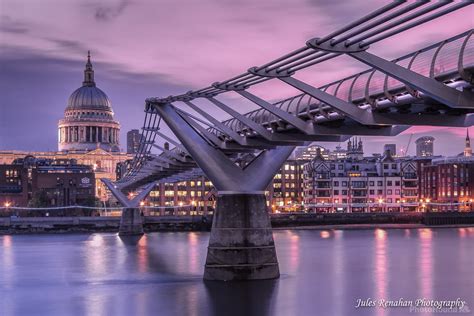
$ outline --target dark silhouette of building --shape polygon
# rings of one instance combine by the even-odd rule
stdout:
[[[132,154],[134,154],[138,152],[140,144],[140,139],[142,135],[140,133],[138,129],[133,129],[127,132],[127,153]]]
[[[434,155],[434,142],[435,138],[430,136],[419,137],[415,142],[416,144],[416,156],[419,157],[430,157]]]
[[[31,156],[27,157],[15,160],[12,164],[6,165],[0,165],[0,204],[5,207],[14,206],[20,206],[25,207],[29,205],[33,207],[48,206],[93,205],[95,201],[95,177],[92,166],[80,165],[73,159],[60,159],[56,160],[44,159],[37,159]]]
[[[397,144],[385,144],[384,147],[384,152],[385,154],[388,150],[390,153],[390,154],[392,157],[397,156],[396,145]]]

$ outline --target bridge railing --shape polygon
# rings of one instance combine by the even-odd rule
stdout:
[[[359,108],[377,110],[381,107],[402,105],[406,98],[412,100],[418,98],[422,94],[390,77],[377,71],[369,70],[324,86],[319,89],[312,87],[302,87],[300,82],[291,76],[297,71],[326,61],[341,55],[366,50],[370,45],[472,4],[472,1],[418,1],[414,2],[394,1],[382,7],[324,37],[312,39],[302,47],[276,59],[231,78],[194,91],[162,98],[150,98],[146,100],[145,117],[140,149],[132,163],[130,170],[118,184],[124,187],[139,182],[154,181],[184,171],[183,165],[177,168],[155,167],[150,158],[152,145],[155,141],[161,120],[157,114],[155,106],[181,101],[213,97],[234,90],[238,92],[271,79],[278,78],[302,91],[318,91],[327,102],[337,100],[331,97],[335,96],[341,101],[351,101],[357,109],[349,109],[351,119],[363,124],[371,120],[358,117],[364,114]],[[400,65],[441,81],[461,79],[472,82],[472,64],[473,60],[471,31],[454,38],[403,57],[395,61]],[[242,115],[262,125],[266,129],[300,125],[299,129],[304,129],[299,121],[285,114],[289,113],[306,121],[321,122],[348,118],[341,112],[345,110],[341,103],[330,106],[304,94],[299,95],[276,103],[276,107],[287,112],[282,116],[293,123],[284,121],[263,108],[273,108],[265,103],[254,101],[262,109]],[[230,127],[234,138],[258,134],[235,118],[220,123],[220,127]],[[225,141],[234,139],[211,123],[205,133],[210,143]],[[185,154],[176,148],[170,152],[162,151],[158,158],[170,158],[175,151],[181,155]],[[433,95],[432,83],[430,88],[424,80],[422,86]],[[365,57],[354,57],[371,65]],[[446,82],[454,87],[458,82]],[[449,102],[453,103],[455,98],[448,97]],[[379,125],[370,123],[371,128]],[[329,99],[323,92],[330,94]],[[437,95],[440,100],[445,96]],[[179,114],[191,114],[181,111]],[[446,111],[452,110],[446,106]]]
[[[473,30],[469,30],[448,39],[395,59],[392,62],[425,76],[447,83],[453,83],[462,80],[470,82],[474,73],[474,41]],[[372,68],[320,87],[318,88],[362,108],[369,106],[375,108],[400,105],[406,103],[397,101],[410,95],[406,85],[396,79]],[[318,122],[329,120],[328,113],[333,120],[342,116],[329,106],[306,94],[302,93],[275,103],[276,107],[298,116],[303,119]],[[263,108],[243,114],[268,128],[273,123],[281,122],[281,119]],[[249,129],[235,118],[222,121],[236,132],[243,133]],[[217,135],[222,135],[220,131],[212,129]]]

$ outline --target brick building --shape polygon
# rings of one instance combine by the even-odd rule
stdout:
[[[474,156],[457,156],[459,157],[441,158],[437,158],[432,160],[431,164],[423,166],[421,182],[421,198],[424,202],[424,208],[429,211],[474,211]]]
[[[14,206],[27,207],[40,192],[44,193],[41,198],[42,206],[94,205],[95,199],[95,175],[92,167],[78,164],[75,160],[67,159],[54,160],[44,159],[40,159],[30,156],[20,159],[16,159],[12,164],[6,165],[0,165],[0,204],[5,207]]]

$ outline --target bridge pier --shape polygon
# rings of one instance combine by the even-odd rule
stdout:
[[[143,222],[142,217],[140,213],[140,208],[125,208],[122,212],[119,230],[119,235],[125,236],[134,235],[144,235],[143,226]]]
[[[217,205],[214,216],[204,274],[204,279],[225,281],[236,280],[258,280],[279,278],[278,264],[264,191],[278,170],[294,149],[294,146],[278,146],[274,148],[263,150],[257,155],[243,168],[239,167],[221,151],[211,145],[211,141],[195,130],[175,109],[169,102],[153,105],[157,111],[206,175],[212,182],[218,192]]]
[[[120,188],[113,184],[110,180],[106,179],[102,179],[102,181],[116,198],[124,207],[122,212],[119,230],[119,236],[136,236],[144,234],[143,227],[143,222],[139,207],[140,202],[146,197],[155,186],[155,181],[142,188],[141,192],[132,199],[128,199],[124,193],[120,191]]]
[[[237,280],[250,280],[273,279],[279,277],[279,269],[270,220],[266,205],[266,198],[263,192],[256,193],[220,192],[217,198],[217,207],[214,215],[204,274],[204,280],[222,280],[226,281]]]

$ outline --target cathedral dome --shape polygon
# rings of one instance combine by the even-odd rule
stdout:
[[[108,151],[119,151],[119,137],[120,125],[114,118],[111,102],[107,95],[95,85],[94,74],[89,52],[84,73],[84,80],[81,87],[75,90],[68,99],[67,106],[65,110],[64,118],[59,121],[58,128],[58,143],[60,151],[76,150],[89,151],[97,148],[101,148]]]
[[[112,111],[111,107],[111,103],[107,95],[100,89],[94,86],[82,86],[73,92],[69,98],[68,101],[66,110],[99,110]]]

